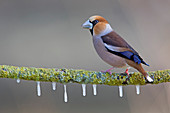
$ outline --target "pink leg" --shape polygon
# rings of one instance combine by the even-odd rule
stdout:
[[[129,76],[129,72],[127,71],[130,69],[126,69],[125,73]]]
[[[100,71],[106,73],[107,72],[111,75],[112,74],[111,70],[113,69],[113,67],[105,71]]]
[[[128,70],[129,72],[129,68],[127,68],[125,72],[128,76],[128,79],[130,77],[129,74]]]

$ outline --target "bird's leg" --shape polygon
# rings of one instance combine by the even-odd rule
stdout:
[[[128,67],[125,72],[128,76],[126,79],[127,80],[123,82],[126,84],[127,84],[127,82],[129,79],[130,78],[129,74],[128,70],[129,72],[130,67]]]
[[[130,78],[129,74],[128,70],[129,72],[130,67],[127,67],[126,71],[125,72],[128,76],[128,78]]]
[[[111,70],[115,68],[112,68],[114,67],[110,68],[105,71],[100,71],[106,73],[107,72],[111,75],[112,74]]]
[[[126,69],[125,73],[129,76],[129,71],[128,73],[129,69]]]

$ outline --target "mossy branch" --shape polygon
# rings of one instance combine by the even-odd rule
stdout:
[[[110,73],[105,73],[92,71],[82,70],[66,69],[46,68],[25,67],[21,67],[4,65],[0,65],[0,78],[7,78],[18,79],[29,80],[38,81],[51,82],[64,83],[62,84],[70,83],[89,84],[101,84],[114,86],[117,85],[145,85],[149,82],[146,81],[144,76],[137,72],[132,73],[128,74],[130,75],[129,79],[126,73],[112,73],[112,75],[108,74]],[[170,82],[170,70],[159,70],[161,71],[156,71],[148,72],[149,76],[154,80],[153,84],[156,84],[166,82]]]

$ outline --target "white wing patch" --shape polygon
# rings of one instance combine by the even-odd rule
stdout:
[[[112,51],[115,51],[120,52],[119,48],[121,47],[117,47],[110,45],[109,45],[105,43],[104,42],[105,47]]]

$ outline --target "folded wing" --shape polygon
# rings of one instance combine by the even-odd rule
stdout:
[[[104,36],[102,36],[102,39],[106,49],[107,49],[107,51],[113,54],[127,59],[133,61],[138,64],[142,63],[148,66],[150,65],[145,62],[144,61],[134,49],[122,38],[113,31],[113,32],[110,33]]]

